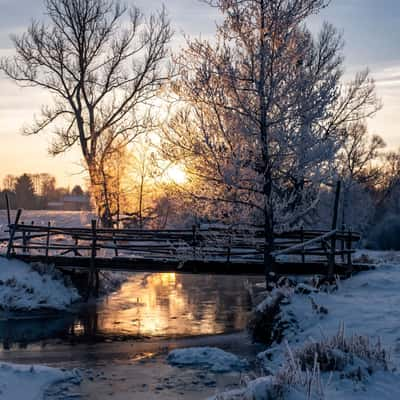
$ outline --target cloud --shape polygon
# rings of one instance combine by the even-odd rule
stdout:
[[[369,65],[376,80],[378,94],[384,102],[384,108],[370,124],[374,132],[382,134],[390,145],[400,146],[400,136],[397,128],[400,124],[400,63],[398,59],[400,55],[400,0],[335,0],[321,15],[312,19],[313,30],[317,30],[323,20],[331,22],[344,32],[346,61],[346,69],[353,75],[353,71],[362,69]],[[29,169],[29,161],[34,169],[36,160],[45,159],[46,145],[45,141],[24,138],[16,134],[24,123],[31,121],[33,114],[39,110],[39,106],[50,99],[40,91],[33,89],[19,89],[16,85],[0,77],[0,112],[2,116],[2,123],[0,127],[0,158],[8,169],[17,168],[16,159],[22,159]],[[215,22],[221,19],[218,11],[199,0],[164,0],[176,34],[173,48],[178,48],[183,42],[182,31],[191,36],[197,36],[201,34],[203,38],[211,38],[215,31]],[[13,33],[22,33],[33,19],[41,20],[45,19],[43,0],[0,0],[0,56],[13,54],[12,45],[9,35]],[[124,0],[126,4],[136,5],[147,15],[161,7],[163,0]],[[70,167],[66,159],[61,161],[48,159],[46,166],[54,165],[60,170],[66,171]],[[10,157],[11,148],[15,153]]]
[[[391,108],[395,107],[397,112],[399,112],[399,107],[396,106],[400,97],[400,61],[390,66],[377,67],[377,66],[374,67],[371,74],[375,81],[377,92],[379,96],[383,99],[385,109],[380,112],[382,113],[386,111],[385,108]],[[400,124],[400,117],[394,116],[392,117],[397,119],[398,124]]]

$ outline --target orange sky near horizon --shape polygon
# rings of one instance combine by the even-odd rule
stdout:
[[[26,136],[22,134],[22,128],[32,123],[35,114],[39,114],[41,105],[49,101],[48,95],[41,90],[29,88],[19,88],[12,82],[2,79],[1,83],[0,102],[0,117],[1,121],[0,128],[0,188],[5,175],[10,174],[18,176],[24,173],[39,173],[46,172],[55,176],[57,180],[57,185],[71,188],[77,184],[85,186],[85,175],[81,160],[81,156],[78,147],[72,150],[56,157],[51,156],[48,151],[52,136],[44,133],[32,136]]]
[[[345,48],[346,64],[346,79],[350,79],[356,72],[368,66],[376,81],[377,93],[382,100],[384,107],[369,124],[371,134],[378,134],[382,136],[390,149],[394,150],[400,147],[400,136],[398,130],[400,122],[400,46],[397,39],[399,31],[400,2],[396,0],[381,0],[379,8],[375,0],[364,0],[362,9],[356,0],[336,0],[311,23],[311,29],[316,31],[323,20],[328,20],[343,31],[346,44]],[[26,172],[33,173],[47,172],[56,176],[58,186],[72,187],[76,184],[85,185],[85,177],[78,148],[60,156],[53,157],[47,152],[52,136],[44,134],[27,137],[20,134],[22,126],[32,122],[35,113],[39,113],[41,105],[51,101],[48,94],[38,89],[27,88],[22,89],[0,75],[0,188],[5,174],[19,175]],[[182,31],[194,36],[202,34],[203,39],[213,34],[215,27],[216,11],[196,0],[170,0],[167,4],[176,34],[172,45],[176,48],[182,41]],[[33,16],[40,19],[43,14],[42,0],[17,0],[0,0],[3,12],[0,16],[0,56],[13,54],[13,50],[9,38],[10,33],[23,32]],[[157,0],[131,0],[144,10],[144,6],[157,7],[162,3]],[[376,24],[371,30],[371,23]]]

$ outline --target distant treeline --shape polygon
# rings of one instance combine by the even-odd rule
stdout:
[[[72,188],[57,187],[55,177],[47,173],[33,174],[24,173],[20,176],[7,175],[3,181],[3,186],[0,192],[0,208],[4,210],[7,206],[6,201],[6,196],[8,196],[10,207],[14,209],[20,208],[33,210],[42,209],[85,209],[89,208],[89,194],[83,190],[81,186],[77,185]]]

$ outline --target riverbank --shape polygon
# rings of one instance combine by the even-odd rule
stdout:
[[[395,255],[375,253],[377,268],[331,285],[297,284],[293,287],[284,288],[284,300],[279,315],[288,321],[281,343],[274,341],[269,348],[254,344],[243,329],[247,323],[249,300],[243,282],[215,277],[180,276],[175,274],[137,275],[130,277],[117,292],[106,297],[99,303],[84,327],[81,319],[72,317],[71,327],[85,340],[62,340],[60,331],[54,336],[60,339],[42,340],[30,344],[24,349],[17,343],[8,350],[0,351],[0,361],[32,365],[42,364],[55,368],[77,369],[82,379],[79,387],[68,382],[54,386],[48,393],[47,400],[74,398],[103,400],[112,398],[124,400],[134,396],[135,400],[156,399],[183,399],[194,400],[210,398],[221,392],[224,399],[246,399],[251,396],[258,400],[268,399],[268,386],[274,377],[290,371],[290,378],[303,379],[305,371],[299,367],[300,354],[306,350],[312,353],[315,344],[335,355],[333,359],[341,365],[340,369],[326,370],[312,364],[314,357],[308,357],[306,367],[324,389],[324,396],[317,399],[377,399],[388,400],[399,396],[397,382],[399,377],[394,369],[400,365],[400,266]],[[200,364],[181,367],[168,364],[168,355],[172,350],[192,347],[217,347],[249,361],[249,368],[244,371],[212,372],[210,367]],[[290,384],[284,399],[307,399],[305,392]],[[390,349],[390,359],[373,356],[382,352],[375,349]],[[148,332],[140,340],[133,340],[129,335],[133,332]],[[93,341],[93,332],[105,334],[105,341]],[[287,362],[291,351],[295,355],[295,368]],[[241,333],[216,334],[241,329]],[[112,337],[115,332],[121,335],[119,341]]]
[[[5,312],[25,312],[49,310],[66,311],[71,304],[81,299],[77,289],[73,286],[71,281],[60,272],[53,267],[38,264],[30,265],[20,261],[0,257],[0,311]]]
[[[58,384],[52,388],[49,399],[79,398],[88,399],[131,398],[133,393],[136,399],[174,399],[178,398],[195,400],[214,395],[218,391],[239,387],[244,373],[237,371],[225,373],[211,373],[205,368],[181,368],[169,365],[167,359],[168,353],[176,348],[208,346],[220,348],[252,361],[249,373],[255,365],[256,355],[263,347],[253,345],[244,331],[251,306],[248,293],[246,279],[233,277],[163,274],[130,274],[118,289],[94,303],[81,306],[76,304],[66,312],[48,313],[7,314],[0,318],[0,338],[4,348],[0,352],[0,361],[28,365],[45,365],[53,368],[78,369],[82,377],[81,385]]]
[[[56,345],[40,346],[0,353],[1,361],[18,363],[27,365],[38,364],[78,371],[82,379],[79,387],[74,384],[67,383],[54,386],[49,399],[54,400],[66,398],[71,394],[80,396],[79,398],[90,400],[105,400],[110,399],[125,400],[134,396],[135,400],[158,399],[168,400],[177,399],[199,400],[212,396],[221,391],[239,388],[245,375],[254,376],[257,370],[256,357],[263,347],[251,342],[246,332],[174,339],[99,343],[92,345]],[[244,373],[240,371],[231,371],[224,373],[213,373],[204,368],[194,366],[182,368],[170,365],[167,360],[168,353],[175,349],[202,346],[216,347],[235,354],[250,361],[249,369]]]
[[[316,281],[305,284],[282,283],[268,295],[256,308],[257,322],[262,325],[257,334],[261,336],[261,330],[265,329],[266,339],[272,342],[267,350],[258,354],[257,358],[263,371],[257,379],[249,381],[240,389],[221,394],[217,399],[230,400],[244,399],[265,400],[273,399],[296,400],[304,399],[311,400],[339,400],[372,399],[389,400],[400,397],[399,375],[400,357],[400,311],[398,307],[400,300],[400,265],[396,263],[389,264],[387,254],[382,258],[375,254],[378,261],[375,269],[360,273],[345,281],[338,280],[332,284],[320,284]],[[274,337],[270,331],[271,325],[279,331]]]

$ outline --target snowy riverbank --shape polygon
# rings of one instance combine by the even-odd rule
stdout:
[[[400,398],[399,375],[392,369],[400,365],[400,267],[395,254],[365,252],[368,257],[376,259],[379,265],[376,270],[361,273],[345,281],[338,281],[336,285],[313,287],[311,282],[277,288],[273,294],[283,293],[279,315],[280,321],[286,321],[283,340],[279,343],[275,342],[263,353],[258,345],[250,352],[251,344],[244,332],[232,339],[210,336],[175,342],[170,339],[156,344],[150,341],[118,343],[105,343],[94,346],[62,347],[54,345],[34,352],[22,349],[3,353],[4,361],[28,364],[46,364],[57,368],[61,366],[71,370],[84,366],[82,386],[71,390],[91,400],[107,399],[112,395],[122,399],[133,397],[140,399],[183,399],[198,400],[208,398],[219,392],[216,399],[289,400],[389,399]],[[112,319],[109,323],[130,320],[124,313]],[[317,348],[319,356],[326,357],[314,366],[314,355]],[[271,304],[271,300],[265,300],[259,310]],[[306,387],[311,387],[313,395],[308,397]],[[143,322],[143,306],[138,311]],[[346,330],[337,332],[342,322]],[[139,296],[136,290],[129,289],[129,294],[134,293]],[[161,286],[157,285],[153,288],[159,292]],[[244,359],[250,360],[248,369]],[[256,366],[253,358],[258,353]],[[172,291],[174,299],[178,292]],[[193,300],[193,289],[189,297]],[[171,285],[165,289],[171,292]],[[265,299],[265,293],[258,298]]]
[[[29,400],[36,400],[45,398],[46,392],[54,385],[63,383],[67,383],[75,385],[79,384],[81,379],[77,371],[66,371],[59,369],[35,365],[19,365],[0,362],[0,400],[16,400],[20,399]]]
[[[258,355],[259,364],[264,372],[257,380],[249,380],[243,388],[219,395],[215,398],[224,400],[243,399],[266,400],[271,399],[325,399],[329,400],[344,399],[373,399],[388,400],[400,397],[399,375],[396,370],[400,364],[400,272],[400,265],[381,262],[375,270],[361,273],[334,286],[315,289],[303,284],[296,287],[278,288],[258,306],[258,312],[262,313],[279,298],[280,310],[273,320],[283,326],[284,338],[280,343],[274,342],[270,348]],[[374,254],[378,259],[382,255]]]
[[[50,267],[41,265],[30,265],[17,260],[9,260],[0,256],[0,311],[10,312],[40,310],[65,310],[74,302],[78,301],[80,298],[78,291],[61,273]]]

